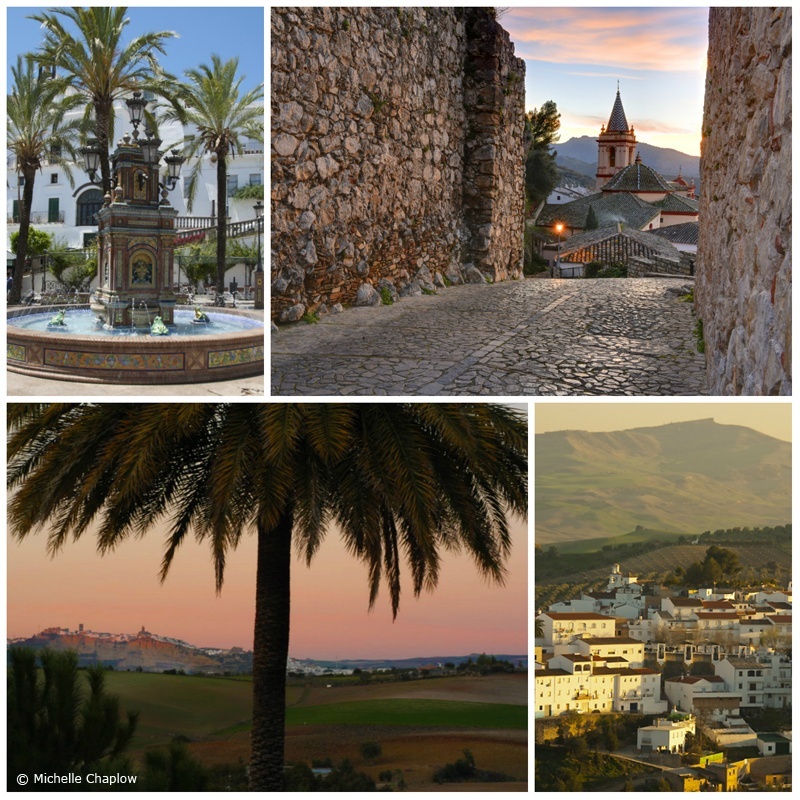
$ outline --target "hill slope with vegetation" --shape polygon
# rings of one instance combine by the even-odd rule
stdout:
[[[556,431],[536,436],[536,541],[540,546],[619,536],[640,528],[666,532],[666,536],[695,535],[700,530],[762,525],[781,525],[791,518],[791,445],[744,427],[718,424],[710,419],[614,432]]]

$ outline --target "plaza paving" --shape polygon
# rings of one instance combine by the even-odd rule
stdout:
[[[466,285],[441,291],[435,296],[407,297],[394,305],[352,309],[324,317],[319,323],[284,326],[271,336],[272,394],[284,396],[321,395],[392,395],[397,396],[502,395],[706,395],[704,357],[696,351],[693,332],[695,322],[691,304],[678,300],[686,281],[677,277],[634,279],[567,280],[533,279],[489,285]]]

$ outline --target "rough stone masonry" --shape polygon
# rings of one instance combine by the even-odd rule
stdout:
[[[500,281],[521,276],[524,202],[524,61],[515,57],[508,34],[485,8],[272,8],[272,115],[272,318],[293,322],[309,311],[322,314],[349,304],[371,305],[464,282]]]
[[[696,311],[703,324],[710,393],[720,395],[791,395],[791,384],[791,8],[714,8],[710,9],[708,65],[705,100],[701,173],[701,220],[697,260]]]

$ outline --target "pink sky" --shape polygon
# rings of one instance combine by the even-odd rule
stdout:
[[[188,542],[178,554],[165,584],[158,582],[163,536],[155,529],[142,540],[130,540],[109,556],[98,557],[89,533],[77,543],[70,543],[52,560],[45,554],[46,534],[31,535],[24,543],[8,543],[8,636],[29,636],[45,627],[54,626],[112,632],[134,632],[143,627],[156,634],[180,638],[195,645],[252,648],[255,588],[255,537],[245,536],[239,549],[230,555],[222,595],[216,596],[208,547]],[[327,538],[309,569],[299,561],[294,564],[290,655],[296,658],[336,659],[458,655],[474,652],[520,654],[527,653],[527,525],[518,521],[513,524],[514,542],[506,586],[486,585],[467,556],[444,554],[438,590],[414,600],[407,574],[398,617],[393,624],[387,593],[382,590],[373,612],[368,612],[366,569],[345,552],[334,531]]]
[[[635,127],[638,141],[699,156],[707,51],[708,8],[702,7],[613,7],[591,6],[571,7],[566,6],[507,7],[500,20],[514,42],[516,55],[526,60],[526,108],[539,108],[547,100],[554,100],[561,114],[561,141],[585,135],[596,137],[610,117],[618,82],[628,122]]]

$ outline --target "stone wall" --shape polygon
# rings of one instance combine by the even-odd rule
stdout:
[[[272,314],[281,321],[297,320],[307,310],[323,313],[349,303],[379,304],[382,295],[415,294],[467,281],[501,280],[521,275],[524,197],[524,62],[514,57],[508,35],[485,10],[445,8],[307,8],[272,8]]]
[[[627,261],[628,271],[628,277],[647,277],[652,274],[665,275],[673,275],[679,277],[687,277],[695,275],[695,265],[696,257],[694,253],[679,251],[679,260],[675,261],[654,256],[647,257],[633,256]]]
[[[697,262],[696,313],[702,321],[711,394],[724,395],[791,395],[791,8],[777,8],[712,8],[710,12],[708,66],[705,101],[701,171],[701,218]]]

